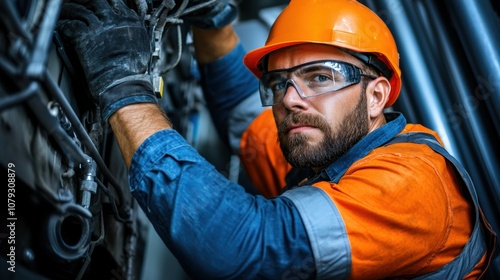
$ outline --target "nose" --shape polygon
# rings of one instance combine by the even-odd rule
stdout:
[[[286,90],[283,99],[283,104],[287,109],[291,110],[295,108],[296,109],[304,109],[308,107],[308,103],[307,102],[303,97],[303,95],[300,88],[296,83],[294,80],[290,79],[286,82],[285,88],[286,86]]]

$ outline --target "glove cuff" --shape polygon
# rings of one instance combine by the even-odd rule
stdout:
[[[206,26],[204,26],[204,28],[209,29],[219,29],[223,27],[228,25],[236,19],[238,15],[238,11],[237,7],[230,4],[230,5],[226,6],[222,12],[207,22],[206,21]]]
[[[238,14],[238,9],[237,5],[229,1],[228,5],[224,6],[223,10],[219,11],[215,14],[202,14],[204,13],[199,14],[189,15],[183,18],[191,25],[199,28],[206,29],[219,29],[230,24],[237,18]]]
[[[154,93],[153,86],[149,80],[141,79],[137,80],[129,79],[123,79],[109,86],[104,92],[100,94],[99,101],[102,119],[106,122],[108,121],[109,117],[119,109],[128,105],[140,103],[159,103]]]

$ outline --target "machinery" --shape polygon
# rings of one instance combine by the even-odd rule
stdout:
[[[0,147],[0,171],[7,176],[8,184],[3,190],[7,204],[2,212],[2,228],[0,237],[1,255],[0,278],[5,279],[100,279],[136,279],[141,276],[148,226],[148,222],[130,194],[126,168],[110,128],[101,121],[99,111],[91,102],[81,70],[72,52],[66,48],[55,28],[62,4],[61,0],[11,0],[0,3]],[[201,95],[195,75],[189,72],[192,65],[190,49],[187,43],[187,29],[180,17],[196,11],[211,2],[189,4],[189,0],[177,1],[134,0],[125,3],[136,10],[148,28],[153,46],[151,74],[158,94],[169,91],[161,100],[164,107],[184,135],[196,135],[192,120],[200,115]],[[191,60],[182,62],[183,57]]]

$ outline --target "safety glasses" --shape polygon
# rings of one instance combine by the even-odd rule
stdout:
[[[298,65],[291,68],[270,71],[263,74],[259,82],[259,89],[261,100],[263,106],[269,106],[281,104],[289,86],[292,85],[303,99],[337,91],[360,82],[362,76],[372,79],[378,78],[375,76],[362,73],[360,68],[352,64],[346,62],[333,60],[320,60]]]

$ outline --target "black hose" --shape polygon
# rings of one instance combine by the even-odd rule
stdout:
[[[6,59],[4,57],[0,57],[0,73],[7,75],[7,79],[13,79],[18,76],[19,76],[20,71],[11,63]]]
[[[83,163],[87,157],[82,151],[62,128],[59,123],[59,119],[51,115],[47,108],[43,103],[39,94],[35,94],[33,97],[27,100],[27,104],[36,116],[38,121],[46,132],[55,139],[65,155],[67,156],[69,161],[71,165]]]
[[[49,51],[48,51],[52,41],[52,38],[59,15],[60,10],[61,6],[62,0],[49,0],[45,8],[45,15],[43,20],[40,25],[33,50],[32,55],[30,58],[30,62],[26,70],[27,76],[37,78],[42,76],[46,68],[46,62],[48,57]]]
[[[109,190],[99,179],[95,178],[95,182],[96,181],[98,186],[105,194],[108,198],[110,202],[112,209],[112,210],[114,217],[117,221],[126,223],[130,221],[121,217],[117,207],[115,199],[109,191]]]
[[[0,112],[8,108],[15,106],[24,102],[35,95],[38,91],[39,87],[38,83],[34,82],[32,82],[27,88],[11,95],[5,97],[0,100]]]
[[[14,1],[0,1],[0,20],[6,28],[6,30],[10,30],[14,34],[24,39],[24,40],[31,41],[31,34],[24,29],[25,24],[23,24],[21,19],[14,6]]]

